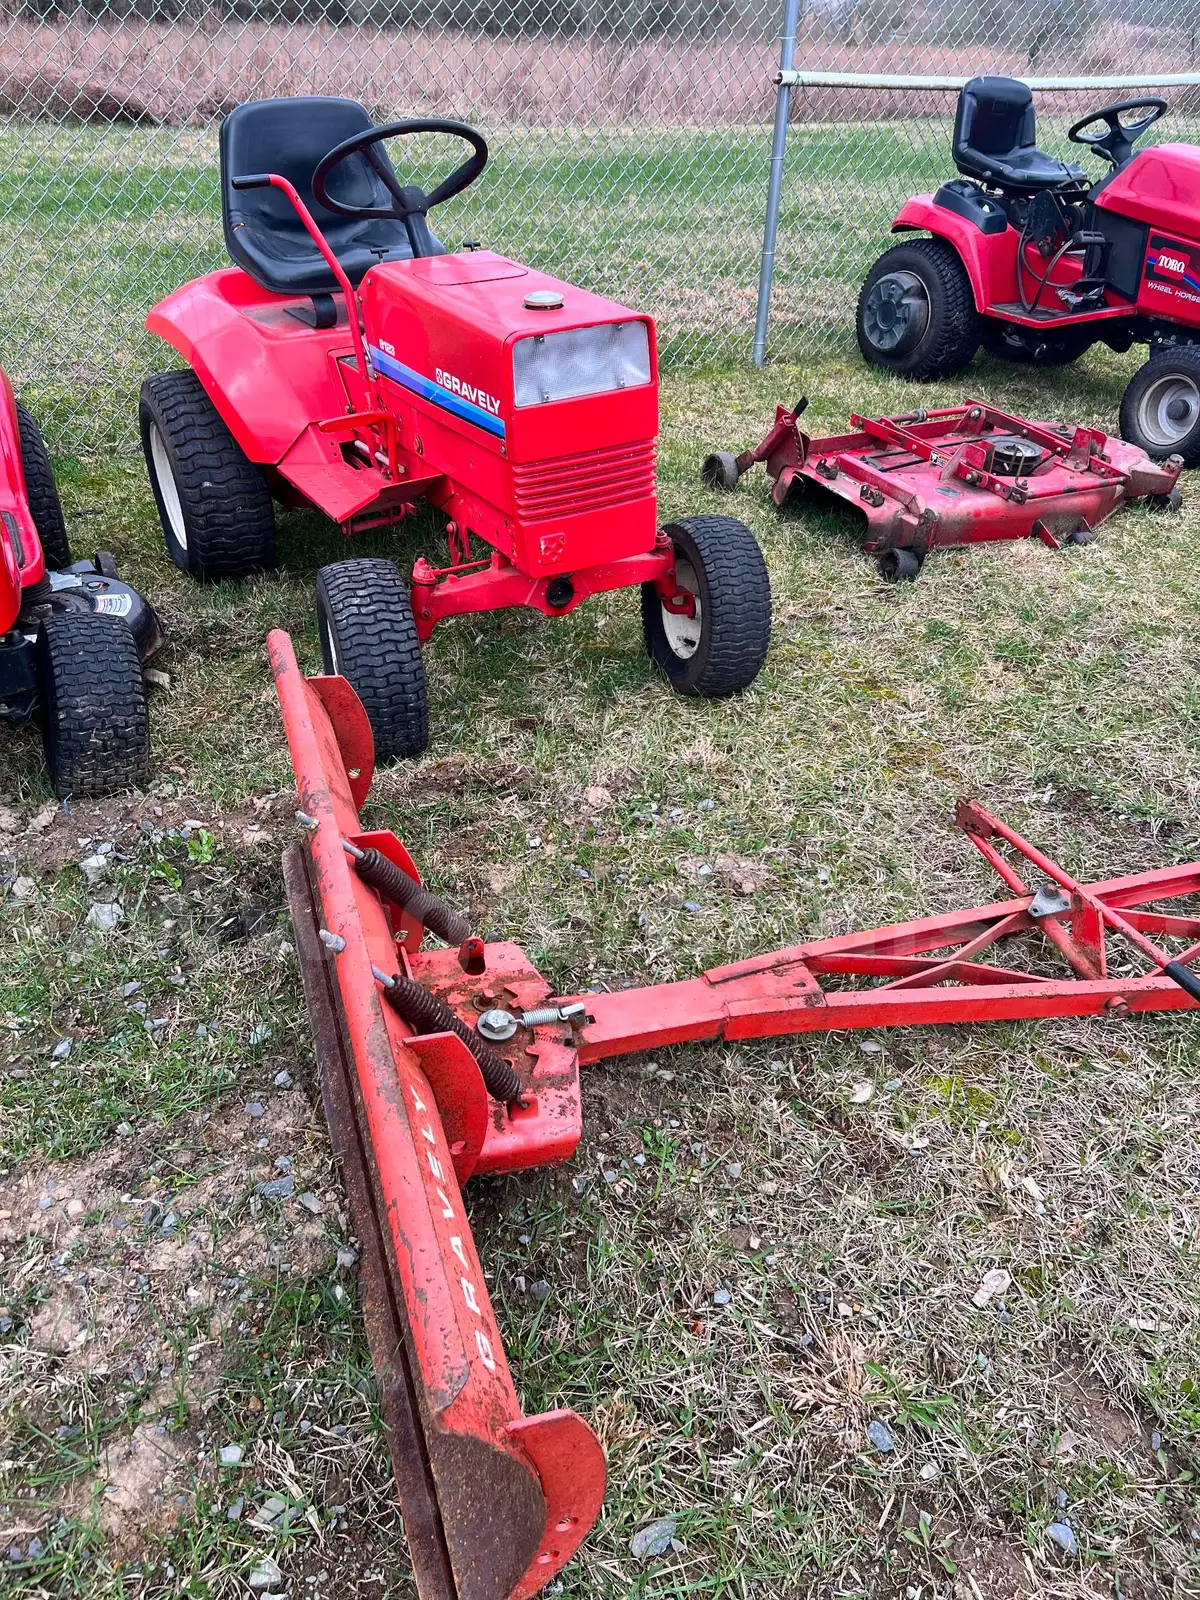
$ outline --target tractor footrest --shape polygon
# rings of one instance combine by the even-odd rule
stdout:
[[[369,467],[356,468],[320,461],[290,461],[285,458],[278,469],[282,476],[332,520],[341,523],[359,515],[365,510],[385,503],[394,504],[402,503],[411,497],[408,484],[397,484],[378,471]]]

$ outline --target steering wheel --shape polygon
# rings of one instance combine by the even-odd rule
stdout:
[[[1110,105],[1085,116],[1070,127],[1067,136],[1070,141],[1096,150],[1107,158],[1115,168],[1132,156],[1134,143],[1168,111],[1167,101],[1157,97],[1139,97]],[[1120,121],[1121,113],[1145,109],[1149,114],[1138,121],[1127,125]],[[1104,131],[1089,135],[1083,131],[1098,121],[1105,124]]]
[[[338,215],[359,219],[392,219],[404,222],[415,256],[434,254],[433,240],[424,221],[427,211],[462,192],[480,176],[488,160],[488,146],[482,135],[465,123],[440,119],[414,119],[370,127],[338,144],[321,159],[312,176],[312,194],[321,205]],[[444,134],[459,138],[471,146],[472,154],[428,194],[417,185],[402,185],[375,147],[389,138],[426,133]],[[362,153],[393,199],[391,206],[352,206],[335,199],[328,193],[328,181],[333,170],[351,155]]]

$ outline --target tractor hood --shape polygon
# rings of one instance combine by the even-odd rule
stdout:
[[[1158,228],[1169,228],[1173,233],[1200,243],[1200,145],[1170,143],[1142,149],[1093,191],[1092,200],[1100,208]]]
[[[547,425],[585,428],[589,448],[600,449],[654,437],[657,430],[657,369],[653,320],[613,301],[485,250],[382,264],[370,270],[360,288],[370,356],[381,375],[443,412],[448,425],[474,441],[485,441],[515,464],[547,455]]]

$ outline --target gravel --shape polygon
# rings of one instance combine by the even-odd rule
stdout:
[[[894,1450],[894,1441],[889,1429],[883,1421],[875,1419],[869,1423],[867,1429],[867,1437],[872,1447],[879,1453],[887,1453]]]

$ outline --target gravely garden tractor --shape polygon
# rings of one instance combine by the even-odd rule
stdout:
[[[1147,342],[1151,358],[1132,376],[1119,412],[1122,437],[1159,460],[1178,454],[1186,467],[1200,467],[1200,146],[1167,143],[1134,152],[1135,142],[1169,109],[1162,99],[1145,97],[1109,105],[1080,119],[1068,131],[1068,139],[1104,157],[1112,170],[1092,184],[1080,167],[1058,161],[1036,147],[1033,98],[1026,84],[1004,77],[978,77],[961,90],[951,149],[961,177],[906,202],[891,229],[930,235],[893,246],[873,265],[859,297],[857,332],[867,362],[919,381],[950,377],[965,368],[980,346],[1009,359],[1059,365],[1071,362],[1098,340],[1119,351]]]
[[[247,102],[225,119],[219,140],[226,245],[235,264],[179,288],[151,311],[146,326],[169,341],[192,369],[152,376],[143,387],[140,412],[145,453],[169,552],[177,565],[201,579],[235,578],[275,564],[275,501],[317,507],[347,532],[399,522],[423,499],[445,515],[449,565],[418,560],[407,583],[389,560],[353,559],[326,566],[317,575],[317,610],[324,665],[352,682],[369,714],[379,760],[416,754],[429,740],[422,645],[442,618],[518,605],[559,617],[596,593],[638,584],[648,653],[680,693],[718,697],[748,686],[764,661],[770,634],[770,582],[750,530],[729,517],[695,516],[657,527],[655,463],[658,399],[655,333],[650,318],[469,243],[448,253],[430,230],[426,215],[479,178],[489,155],[482,135],[458,121],[412,120],[374,126],[364,108],[352,100],[314,97]],[[398,179],[383,144],[410,133],[451,135],[470,146],[470,156],[429,193]]]
[[[57,795],[103,795],[143,780],[149,765],[149,732],[142,663],[163,642],[153,607],[136,591],[117,578],[112,556],[101,552],[93,560],[72,563],[66,525],[48,454],[35,418],[14,396],[7,376],[0,369],[0,722],[20,723],[40,709],[46,760]]]

